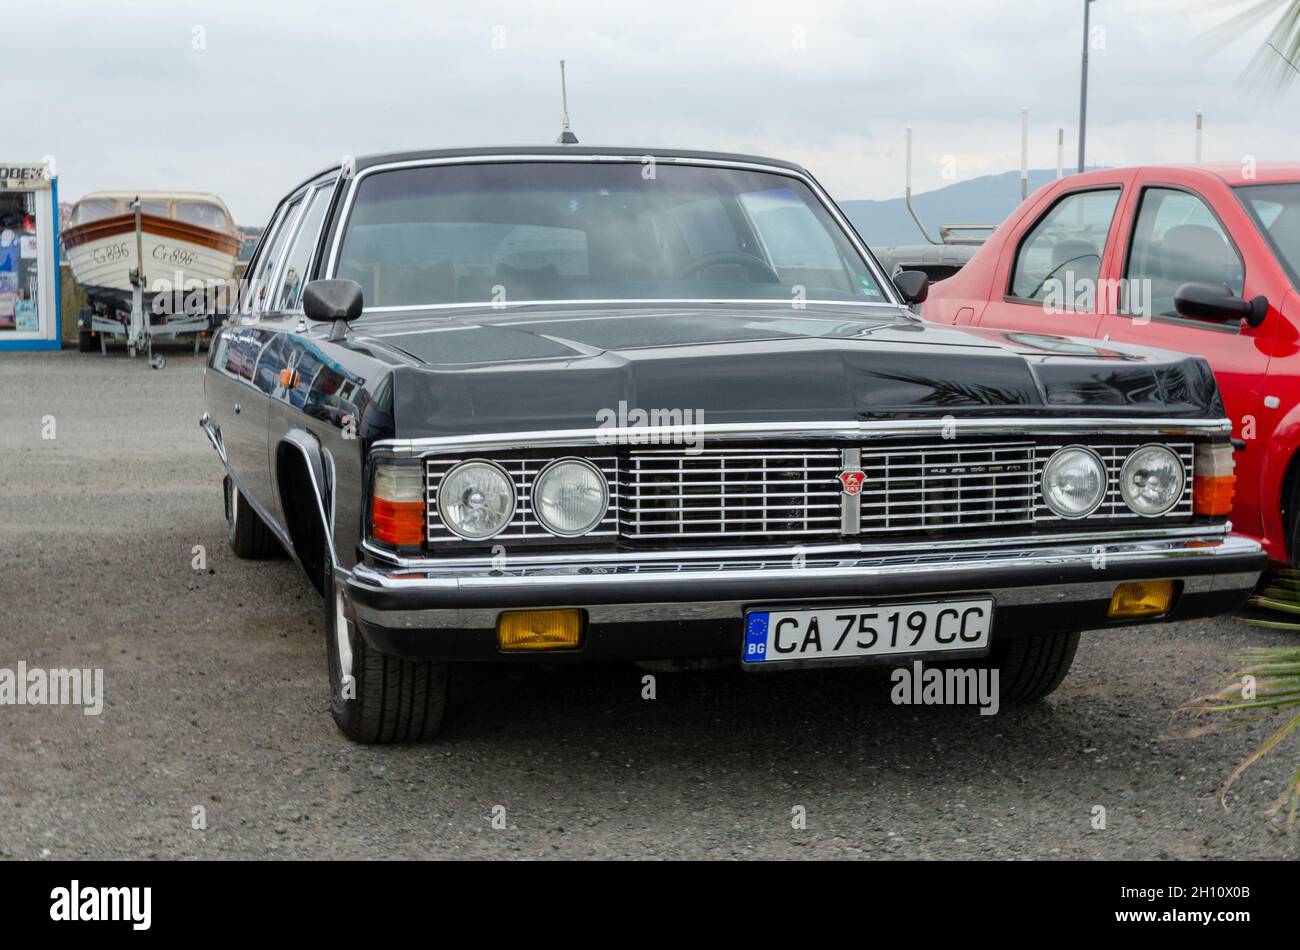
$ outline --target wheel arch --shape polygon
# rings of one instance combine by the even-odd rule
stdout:
[[[1265,538],[1277,537],[1279,546],[1286,557],[1294,563],[1300,551],[1293,550],[1295,521],[1300,515],[1300,405],[1291,409],[1275,429],[1269,441],[1268,450],[1260,475],[1260,511]],[[1279,522],[1271,523],[1270,510],[1277,510]]]
[[[295,557],[318,592],[324,592],[325,573],[337,564],[333,541],[333,460],[312,434],[302,429],[293,429],[282,437],[276,445],[274,460],[275,477],[273,482]]]

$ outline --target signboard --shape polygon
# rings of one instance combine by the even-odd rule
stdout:
[[[0,188],[20,190],[48,190],[51,186],[46,164],[24,164],[0,163]]]

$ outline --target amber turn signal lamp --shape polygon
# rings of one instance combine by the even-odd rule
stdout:
[[[497,631],[498,644],[503,651],[523,651],[573,649],[579,645],[581,632],[581,612],[576,609],[509,611],[501,614],[498,620]]]
[[[1113,619],[1124,619],[1157,616],[1168,612],[1172,604],[1174,593],[1174,583],[1170,580],[1128,582],[1118,585],[1113,594],[1107,617]]]
[[[420,466],[386,463],[376,464],[370,510],[371,536],[375,541],[395,547],[419,546],[423,541],[425,529],[425,506],[423,473]]]
[[[1212,516],[1227,515],[1231,513],[1235,484],[1235,462],[1231,444],[1203,444],[1197,446],[1194,459],[1193,508],[1195,514]]]

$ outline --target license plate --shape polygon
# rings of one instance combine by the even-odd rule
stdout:
[[[979,650],[988,646],[993,608],[993,599],[983,599],[858,607],[756,611],[746,612],[743,661],[748,664],[863,656],[906,655]]]

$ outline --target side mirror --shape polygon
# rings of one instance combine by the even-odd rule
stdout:
[[[1185,283],[1178,288],[1174,296],[1175,308],[1180,315],[1187,318],[1209,322],[1222,323],[1244,320],[1250,327],[1257,327],[1264,322],[1268,309],[1268,299],[1261,295],[1248,301],[1236,296],[1226,287],[1220,284],[1202,283]]]
[[[927,274],[922,271],[914,270],[903,270],[893,277],[893,283],[906,303],[910,305],[924,302],[928,298],[929,279]]]
[[[362,287],[355,281],[346,279],[313,280],[306,285],[303,294],[303,306],[306,317],[315,321],[330,321],[334,323],[329,340],[341,340],[346,332],[346,323],[360,316],[363,310],[364,303]]]

